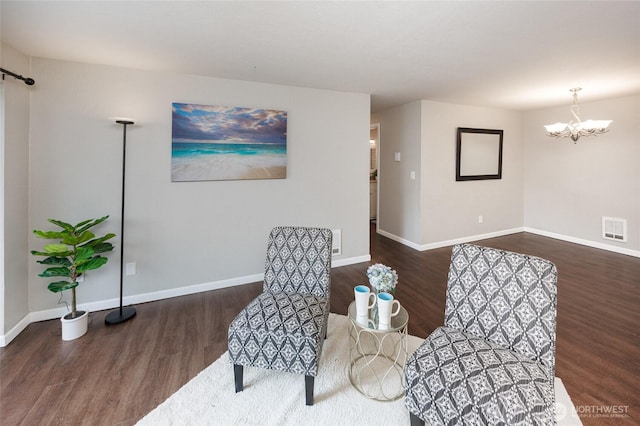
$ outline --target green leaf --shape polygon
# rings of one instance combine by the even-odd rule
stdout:
[[[105,253],[113,250],[113,245],[110,243],[102,243],[94,246],[93,245],[94,254]]]
[[[83,263],[91,258],[94,254],[94,249],[91,247],[82,247],[77,250],[74,260],[76,264],[80,264]]]
[[[65,222],[59,220],[53,219],[48,219],[49,222],[54,224],[60,227],[69,232],[73,232],[74,231],[74,227],[71,225]]]
[[[67,234],[66,232],[54,231],[50,231],[34,230],[33,232],[38,238],[49,239],[61,239]]]
[[[109,218],[109,214],[98,219],[91,219],[80,223],[76,225],[76,229],[78,233],[81,233],[88,229],[89,229],[103,222],[107,219]]]
[[[61,257],[51,256],[44,259],[36,262],[45,265],[53,265],[70,267],[73,264],[65,257]]]
[[[43,250],[50,255],[56,255],[54,256],[64,257],[72,255],[73,253],[66,244],[50,244],[43,247]]]
[[[61,242],[68,245],[75,246],[83,243],[92,239],[96,236],[89,231],[86,231],[81,234],[67,235],[63,238]]]
[[[76,231],[77,232],[80,230],[78,229],[89,223],[95,220],[93,219],[87,219],[75,225],[74,228]]]
[[[83,273],[90,270],[94,270],[99,268],[108,262],[107,258],[100,256],[96,256],[89,261],[80,265],[76,269],[76,273]]]
[[[78,286],[78,282],[60,281],[56,281],[58,282],[53,282],[48,285],[48,289],[53,292],[55,293],[74,288]]]
[[[39,276],[47,278],[50,277],[64,276],[69,277],[71,276],[71,270],[67,267],[61,266],[59,267],[51,267],[44,270]]]
[[[89,241],[82,246],[94,246],[102,243],[116,236],[114,235],[116,234],[110,233],[102,237]]]

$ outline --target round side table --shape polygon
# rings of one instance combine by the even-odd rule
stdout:
[[[406,338],[408,331],[408,313],[405,308],[401,306],[398,315],[394,316],[388,329],[381,329],[369,319],[360,319],[356,314],[355,302],[352,302],[348,309],[348,316],[350,320],[349,332],[350,342],[350,362],[348,368],[348,375],[351,385],[368,398],[379,401],[394,401],[404,396],[403,369],[408,355]]]

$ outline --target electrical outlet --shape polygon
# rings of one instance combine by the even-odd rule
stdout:
[[[480,215],[478,217],[478,223],[482,224],[483,222],[483,217],[484,216]]]
[[[131,262],[126,264],[126,275],[129,276],[136,275],[136,264],[135,262]]]

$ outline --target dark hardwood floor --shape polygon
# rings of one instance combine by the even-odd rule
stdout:
[[[261,282],[247,285],[137,305],[137,316],[127,323],[108,327],[103,324],[107,311],[91,313],[88,334],[73,342],[62,342],[59,320],[31,324],[8,346],[0,349],[0,425],[131,425],[158,405],[227,350],[227,325],[245,305],[261,291]],[[559,271],[556,375],[562,379],[585,425],[640,424],[640,259],[526,233],[519,233],[477,242],[483,245],[544,257],[555,263]],[[371,239],[372,263],[384,263],[396,269],[400,278],[396,296],[410,313],[409,332],[422,338],[443,323],[446,281],[451,247],[419,252],[374,233]],[[332,269],[331,311],[344,315],[353,297],[353,285],[367,283],[365,272],[368,262]],[[606,417],[610,409],[623,413],[623,417]]]

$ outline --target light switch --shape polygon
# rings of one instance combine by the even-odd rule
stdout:
[[[399,152],[395,152],[394,155],[394,161],[398,162],[401,161],[401,153]]]
[[[410,174],[410,178],[411,180],[415,180],[416,179],[416,175],[415,171],[411,171]]]

